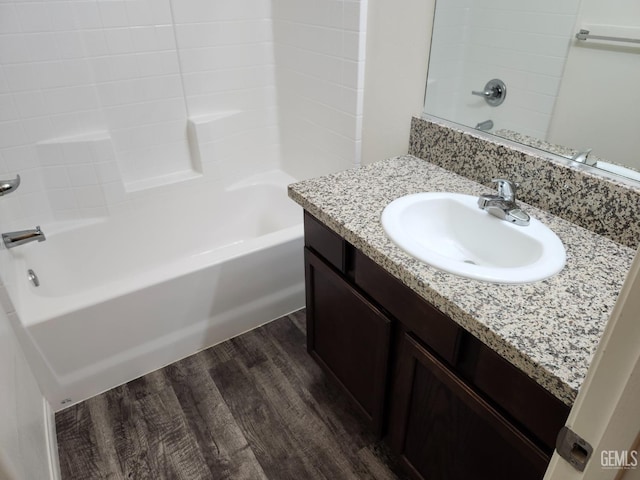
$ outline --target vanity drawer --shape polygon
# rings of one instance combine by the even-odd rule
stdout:
[[[549,453],[553,450],[558,432],[566,422],[570,408],[521,371],[470,334],[465,332],[465,338],[462,344],[460,363],[475,364],[473,371],[467,374],[475,387],[486,395],[509,415],[541,441]]]
[[[342,273],[346,273],[345,258],[346,241],[307,212],[305,210],[304,217],[305,246],[316,252],[326,261]]]
[[[375,299],[378,304],[403,324],[406,329],[412,332],[449,364],[455,363],[461,329],[458,325],[416,294],[401,282],[383,269],[361,252],[355,250],[355,283],[370,296]]]

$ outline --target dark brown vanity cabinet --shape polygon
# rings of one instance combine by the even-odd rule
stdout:
[[[328,265],[309,250],[305,248],[307,311],[307,347],[309,352],[319,364],[337,380],[352,397],[370,420],[373,429],[377,432],[382,432],[388,369],[391,328],[391,322],[379,309],[370,303],[356,290],[345,281]]]
[[[305,243],[308,351],[325,370],[338,381],[371,420],[372,429],[385,435],[412,477],[425,480],[490,479],[542,480],[551,455],[557,433],[564,424],[569,408],[524,374],[312,216],[305,212]]]

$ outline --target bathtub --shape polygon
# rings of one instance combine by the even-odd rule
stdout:
[[[10,292],[23,332],[23,343],[46,396],[55,410],[63,408],[140,376],[304,306],[303,230],[301,209],[287,198],[286,185],[295,180],[281,172],[272,172],[239,185],[212,193],[212,188],[184,189],[151,202],[142,202],[133,209],[81,227],[50,232],[43,226],[47,240],[10,250],[16,270],[16,281]],[[36,287],[26,276],[30,268],[36,273],[41,286]]]

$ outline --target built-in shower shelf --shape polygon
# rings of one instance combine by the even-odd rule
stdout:
[[[190,149],[194,163],[202,168],[206,171],[206,164],[217,161],[215,150],[215,144],[224,138],[237,133],[246,127],[242,114],[246,113],[241,110],[228,110],[193,116],[188,119],[188,136]]]
[[[36,145],[39,161],[42,167],[49,166],[72,165],[113,161],[115,157],[111,136],[109,132],[100,130],[76,135],[55,137],[47,140],[38,142]]]
[[[138,192],[150,189],[199,179],[203,177],[202,173],[191,170],[186,170],[169,173],[169,174],[147,178],[133,182],[129,182],[125,184],[125,188],[128,193]]]
[[[122,176],[117,161],[113,142],[110,132],[103,130],[95,130],[73,135],[55,137],[36,143],[36,151],[45,189],[52,211],[54,220],[77,220],[85,218],[102,217],[108,214],[109,206],[122,200],[123,191],[122,184]]]

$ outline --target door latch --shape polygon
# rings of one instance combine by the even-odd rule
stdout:
[[[556,450],[560,456],[568,462],[577,470],[583,472],[593,452],[593,447],[586,441],[565,425],[560,431],[557,437],[556,444]]]

